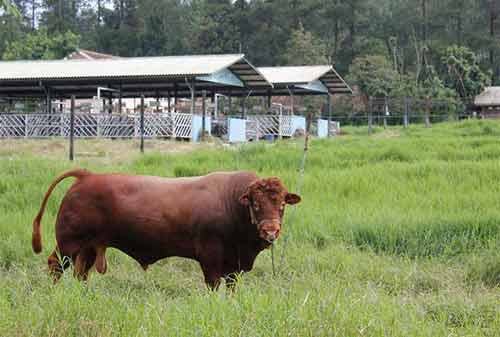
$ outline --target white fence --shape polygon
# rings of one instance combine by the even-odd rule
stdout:
[[[0,114],[0,138],[33,138],[66,137],[70,135],[70,114]],[[140,136],[140,115],[135,115],[91,114],[75,114],[74,135],[79,138],[131,138]],[[152,138],[167,137],[191,138],[193,117],[191,114],[175,113],[160,114],[156,113],[145,113],[144,118],[144,137]]]
[[[283,137],[292,137],[298,129],[305,129],[305,118],[300,116],[280,115],[249,115],[246,120],[240,119],[238,131],[230,130],[229,117],[206,118],[206,130],[213,135],[227,140],[232,137],[239,139],[254,140]],[[70,114],[64,113],[62,114],[0,114],[0,138],[33,138],[68,137],[70,133]],[[141,133],[140,124],[140,115],[100,114],[85,114],[80,113],[75,114],[74,135],[78,138],[129,138],[140,137]],[[144,113],[144,138],[181,138],[198,140],[201,133],[201,116],[187,113]],[[321,134],[318,127],[318,136],[322,137],[336,135],[339,131],[339,125],[335,122],[320,119],[317,124],[321,121]],[[240,137],[234,133],[239,131]]]

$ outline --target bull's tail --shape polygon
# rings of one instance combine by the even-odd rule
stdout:
[[[45,195],[39,211],[33,222],[32,245],[33,251],[38,254],[42,251],[41,235],[40,231],[41,221],[43,214],[45,210],[48,199],[51,193],[58,183],[65,179],[65,178],[72,177],[79,179],[90,174],[90,172],[86,170],[80,169],[68,171],[57,178],[50,186]]]

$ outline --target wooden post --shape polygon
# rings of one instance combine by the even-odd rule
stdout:
[[[193,79],[191,86],[191,114],[195,115],[195,102],[196,98],[195,89],[196,91],[195,84],[195,80]]]
[[[272,99],[271,90],[268,90],[267,95],[267,107],[268,113],[271,109]]]
[[[371,96],[369,97],[368,116],[368,134],[370,134],[372,133],[373,119],[372,113],[373,97]]]
[[[310,133],[312,122],[313,117],[313,113],[311,112],[310,111],[307,115],[306,120],[306,128],[305,133],[306,131],[306,139],[308,138]],[[307,140],[306,143],[307,144]],[[307,145],[305,146],[307,147]]]
[[[119,94],[118,109],[118,113],[121,114],[122,112],[122,84],[120,84],[119,90]]]
[[[174,113],[176,110],[177,105],[178,101],[177,103],[178,90],[177,83],[174,83]]]
[[[291,115],[294,115],[294,96],[293,89],[288,89],[290,90],[291,106]]]
[[[160,99],[158,91],[156,94],[156,112],[159,113],[160,111]]]
[[[51,89],[49,86],[47,89],[47,96],[46,100],[47,108],[47,112],[48,114],[52,114],[52,102]]]
[[[242,95],[241,100],[241,114],[243,119],[245,119],[245,95]]]
[[[141,95],[140,114],[140,152],[143,153],[144,153],[144,95]]]
[[[168,110],[169,114],[171,111],[171,102],[170,91],[168,91],[167,93],[167,97],[168,103],[167,101]]]
[[[231,91],[229,91],[228,100],[228,114],[231,115],[232,109],[232,95]]]
[[[201,140],[204,141],[205,139],[205,134],[206,124],[205,126],[206,120],[206,90],[203,90],[202,93],[202,129]]]
[[[70,142],[69,151],[69,160],[72,161],[74,160],[74,128],[75,108],[75,97],[73,94],[71,97],[70,119],[70,133],[69,137]]]
[[[431,104],[432,104],[430,96],[429,98],[428,96],[426,100],[425,115],[425,126],[426,128],[430,128],[430,116]]]
[[[328,119],[331,120],[332,118],[332,103],[331,101],[332,97],[330,93],[328,93],[327,98],[327,105]]]
[[[409,122],[409,98],[407,97],[405,97],[405,102],[404,107],[405,105],[404,118],[403,123],[405,128],[408,128]]]
[[[108,113],[111,114],[112,114],[112,92],[111,92],[108,99],[109,104],[108,109]]]

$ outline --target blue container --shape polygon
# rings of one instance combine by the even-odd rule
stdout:
[[[274,135],[265,135],[264,138],[266,141],[270,141],[270,142],[274,141]]]

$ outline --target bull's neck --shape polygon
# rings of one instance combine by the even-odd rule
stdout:
[[[247,186],[253,181],[251,180],[238,184],[231,184],[230,189],[232,190],[228,194],[229,198],[228,199],[227,209],[230,215],[231,221],[235,231],[235,233],[241,240],[250,241],[258,240],[258,235],[257,228],[252,224],[250,212],[249,208],[240,203],[240,198],[247,190]]]

